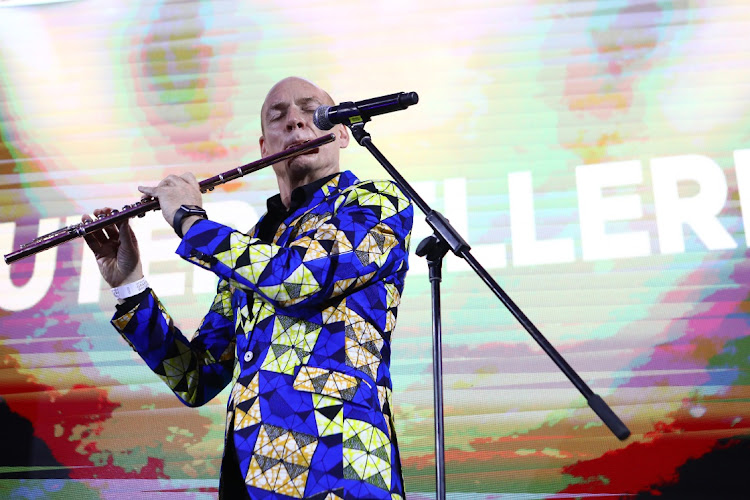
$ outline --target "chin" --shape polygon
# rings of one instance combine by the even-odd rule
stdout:
[[[309,158],[297,157],[288,161],[286,168],[289,176],[293,179],[298,179],[312,175],[313,175],[322,168]]]
[[[325,168],[327,162],[323,161],[324,159],[320,157],[319,153],[311,153],[303,154],[289,160],[288,159],[287,165],[288,169],[293,172],[300,171],[317,171]]]
[[[315,163],[311,161],[307,158],[301,156],[289,160],[287,163],[287,168],[290,173],[303,173],[316,170]]]

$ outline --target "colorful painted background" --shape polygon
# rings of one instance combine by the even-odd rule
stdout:
[[[443,301],[447,482],[450,499],[650,497],[675,498],[742,498],[750,464],[750,265],[746,260],[750,220],[750,11],[745,0],[521,1],[338,2],[190,0],[24,2],[0,0],[0,249],[4,254],[101,206],[121,207],[138,199],[137,185],[154,184],[167,174],[192,171],[200,180],[259,158],[259,108],[271,84],[290,74],[312,79],[341,101],[354,101],[400,91],[418,91],[420,103],[405,111],[376,118],[368,127],[375,143],[434,208],[441,210],[472,245],[472,252],[594,391],[602,396],[633,432],[621,443],[604,427],[579,393],[475,275],[453,255],[446,258]],[[227,391],[201,409],[184,408],[108,324],[115,304],[80,239],[9,266],[0,263],[0,498],[215,498]],[[395,406],[407,491],[416,500],[435,497],[429,289],[425,262],[413,254],[394,344]],[[146,275],[184,331],[195,329],[211,302],[215,279],[175,257],[178,240],[157,213],[133,221],[142,249]],[[271,169],[267,169],[216,190],[203,198],[211,218],[249,230],[277,188]],[[363,148],[351,144],[342,163],[361,178],[384,178],[386,174]],[[419,215],[412,246],[430,233]]]

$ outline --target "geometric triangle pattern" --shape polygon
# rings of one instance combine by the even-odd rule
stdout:
[[[374,326],[365,320],[361,320],[353,323],[345,327],[346,345],[346,359],[347,365],[366,373],[370,378],[375,379],[382,356],[381,349],[384,344],[384,340]]]
[[[258,374],[252,377],[247,385],[239,382],[235,383],[232,389],[229,400],[229,406],[234,408],[249,401],[255,400],[259,394]]]
[[[321,213],[307,212],[300,217],[292,221],[289,225],[294,228],[292,237],[297,234],[303,234],[316,229],[329,220],[332,214],[328,212]]]
[[[307,297],[315,293],[320,290],[320,286],[312,270],[304,263],[300,263],[290,272],[284,274],[284,279],[270,280],[279,283],[274,283],[264,286],[258,286],[258,291],[271,300],[271,301],[291,305],[301,302]]]
[[[236,313],[235,328],[235,335],[243,335],[247,336],[252,329],[249,326],[250,321],[251,323],[252,317],[246,304],[240,308],[238,308]]]
[[[258,323],[263,321],[267,318],[272,317],[276,314],[275,308],[270,304],[262,300],[255,300],[252,305],[252,315],[254,319],[254,323],[245,327],[250,329],[244,334],[249,334],[253,327]]]
[[[217,288],[217,293],[209,310],[224,317],[229,320],[233,319],[234,315],[231,302],[233,290],[231,290],[231,286],[225,281],[221,281]]]
[[[372,485],[389,491],[391,482],[391,468],[390,441],[384,433],[369,423],[353,419],[344,419],[343,439],[344,471],[344,477],[359,480],[363,480]]]
[[[313,403],[315,410],[315,415],[318,434],[321,437],[329,436],[343,433],[343,404],[341,400],[334,398],[317,394],[313,394]]]
[[[179,397],[185,401],[189,401],[194,399],[189,391],[196,389],[197,385],[194,379],[197,375],[194,367],[195,357],[191,351],[189,346],[182,342],[177,341],[171,345],[170,353],[154,371]]]
[[[356,377],[335,371],[309,366],[304,366],[299,371],[293,383],[293,387],[297,390],[314,393],[320,395],[328,396],[345,401],[353,401],[362,384],[362,380]]]
[[[304,254],[303,262],[327,257],[328,253],[325,247],[321,243],[319,240],[315,240],[308,236],[306,236],[297,240],[297,244],[306,246],[305,256]]]
[[[313,456],[318,444],[317,437],[284,429],[268,424],[261,425],[245,480],[248,485],[267,491],[275,492],[295,498],[303,498]]]
[[[391,228],[381,223],[372,228],[363,238],[355,250],[355,254],[363,266],[367,266],[371,263],[376,263],[379,265],[386,261],[388,253],[392,248],[398,244],[397,240],[389,234]]]
[[[134,309],[112,320],[113,325],[120,331],[124,330],[135,314],[136,309]],[[130,345],[130,341],[125,337],[125,338]]]
[[[323,326],[289,316],[277,315],[274,319],[274,325],[271,343],[261,369],[293,375],[295,367],[307,362]]]
[[[391,401],[392,389],[382,386],[377,386],[378,394],[378,400],[380,404],[381,410],[384,414],[389,436],[395,436],[394,429],[395,425],[393,419],[393,415],[391,411]]]
[[[332,500],[357,498],[404,499],[404,490],[391,401],[391,341],[408,265],[408,247],[414,208],[393,181],[360,181],[350,172],[342,172],[293,191],[293,204],[282,212],[268,212],[248,235],[210,220],[197,221],[184,236],[176,253],[184,259],[219,276],[216,295],[196,334],[190,340],[179,330],[153,291],[119,308],[111,321],[129,344],[187,406],[205,405],[229,383],[232,388],[227,407],[226,438],[235,445],[226,466],[238,468],[250,498]]]
[[[246,386],[238,381],[234,386],[231,393],[229,403],[229,407],[234,409],[235,416],[234,421],[234,430],[236,431],[250,427],[261,423],[261,415],[259,393],[258,377],[257,373]]]
[[[314,495],[305,497],[305,500],[344,500],[344,488],[339,488],[333,491],[323,492],[319,494]]]

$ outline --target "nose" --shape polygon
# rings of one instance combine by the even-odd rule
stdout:
[[[292,106],[289,110],[287,116],[287,122],[286,126],[288,131],[292,131],[295,129],[301,129],[306,126],[304,114],[296,106]]]

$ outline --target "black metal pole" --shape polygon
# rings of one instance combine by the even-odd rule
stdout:
[[[429,268],[429,278],[431,285],[432,323],[433,339],[433,373],[434,407],[435,447],[436,486],[436,500],[445,500],[446,496],[445,465],[445,447],[443,387],[441,305],[441,297],[440,286],[442,279],[442,260],[449,248],[437,236],[432,235],[422,241],[416,251],[417,255],[426,257]]]
[[[445,448],[444,433],[442,361],[442,341],[440,301],[440,290],[442,257],[434,261],[429,261],[431,289],[432,306],[433,340],[434,407],[436,481],[436,499],[445,500],[446,496],[445,475],[445,457],[444,452]]]

